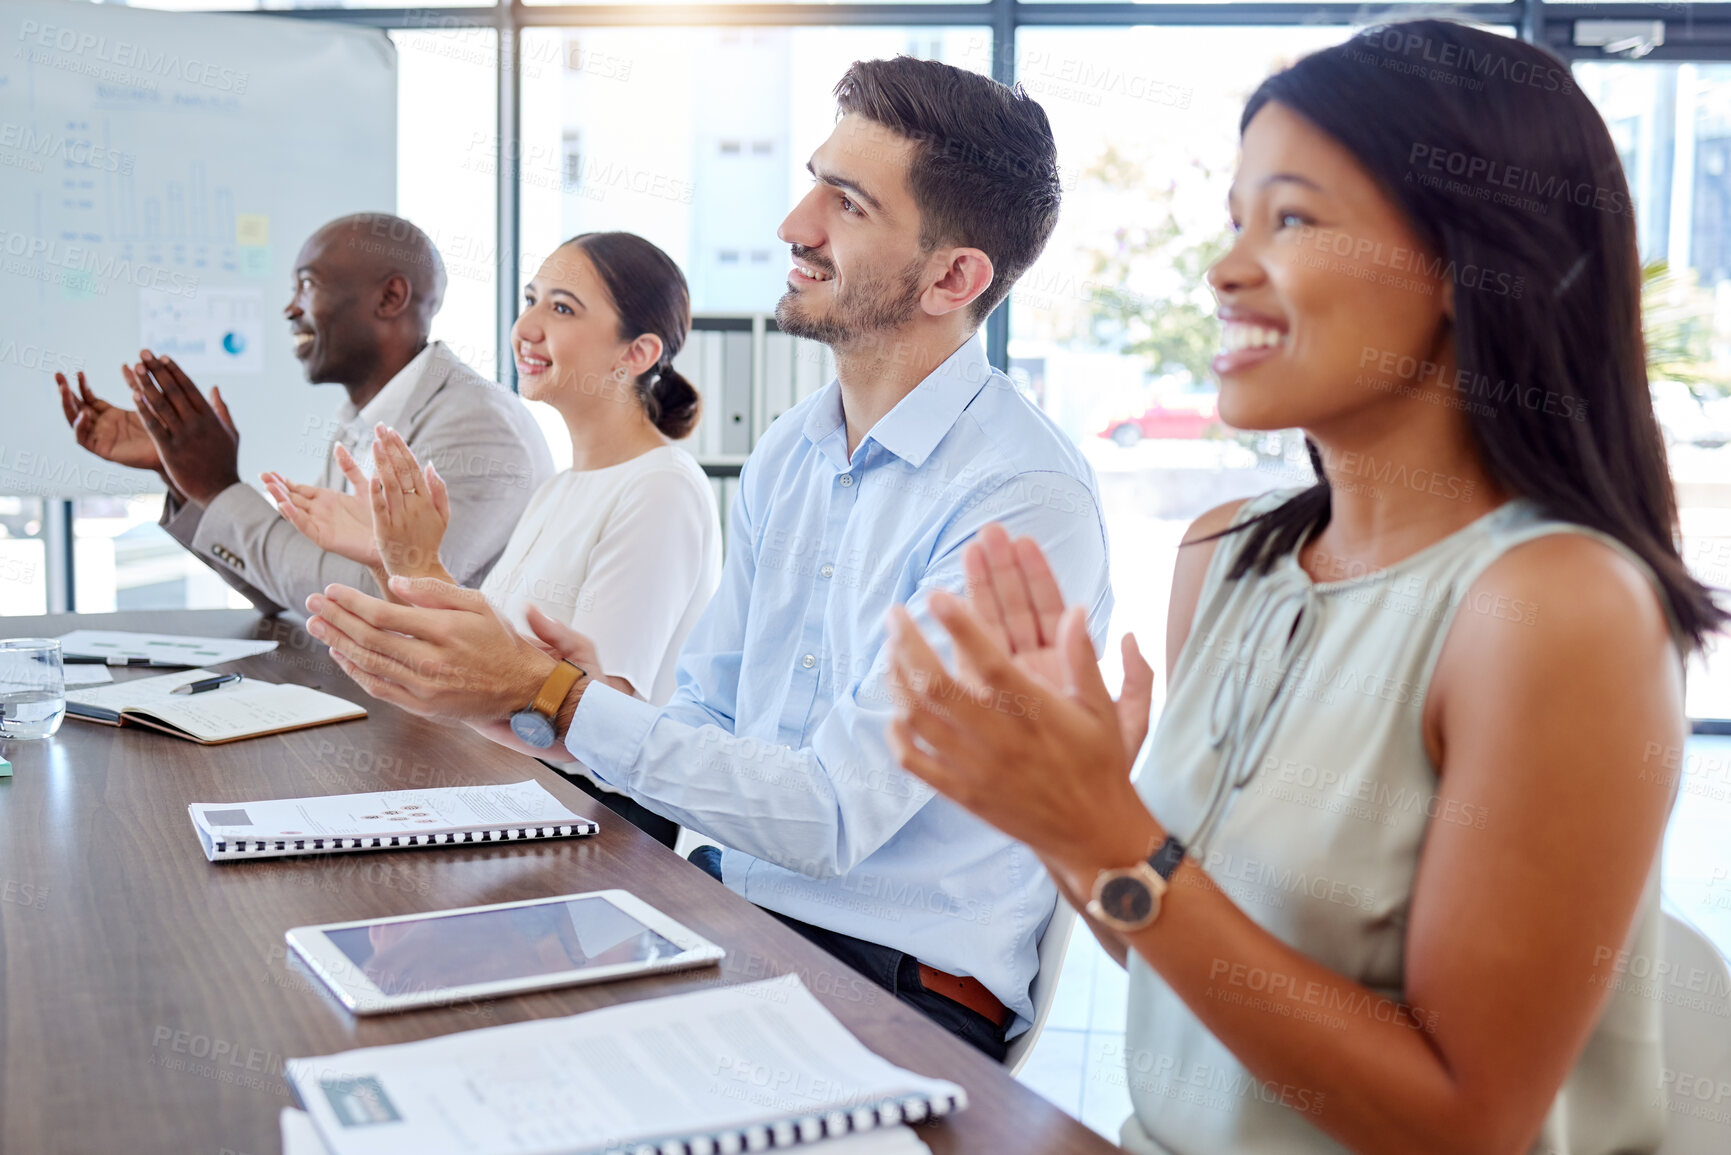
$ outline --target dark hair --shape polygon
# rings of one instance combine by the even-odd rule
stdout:
[[[620,320],[620,338],[627,341],[649,332],[660,338],[663,347],[659,361],[634,380],[634,387],[651,421],[665,436],[677,440],[689,435],[698,422],[702,402],[698,391],[670,365],[686,339],[691,323],[689,285],[677,264],[662,249],[634,233],[614,231],[581,233],[565,243],[582,249],[605,286]]]
[[[971,305],[972,321],[980,324],[1038,257],[1056,225],[1061,197],[1055,142],[1044,109],[1017,84],[1013,89],[983,76],[941,62],[900,56],[893,59],[855,62],[834,89],[841,113],[856,113],[916,143],[908,180],[921,220],[920,246],[928,251],[939,244],[959,244],[981,249],[992,261],[994,281]]]
[[[1252,95],[1241,118],[1241,135],[1261,108],[1273,101],[1299,114],[1344,147],[1376,179],[1454,281],[1454,344],[1461,380],[1474,382],[1468,428],[1487,470],[1500,487],[1533,501],[1544,515],[1599,530],[1629,547],[1654,571],[1677,628],[1696,648],[1728,618],[1708,588],[1689,574],[1678,552],[1675,496],[1649,391],[1640,314],[1640,273],[1634,212],[1622,166],[1604,121],[1561,61],[1536,46],[1448,21],[1418,20],[1370,28],[1267,79]],[[1229,576],[1263,571],[1324,529],[1330,518],[1331,491],[1315,444],[1309,450],[1319,483],[1240,527],[1247,535]],[[1519,278],[1520,293],[1502,296],[1472,287],[1484,269]]]

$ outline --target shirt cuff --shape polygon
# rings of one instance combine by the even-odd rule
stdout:
[[[650,730],[661,712],[659,708],[640,699],[626,695],[603,683],[592,682],[585,690],[579,702],[566,736],[565,745],[572,757],[585,764],[597,779],[627,793],[630,776],[639,759]]]

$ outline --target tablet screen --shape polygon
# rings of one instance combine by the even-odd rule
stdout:
[[[386,995],[410,994],[596,967],[669,958],[683,953],[679,947],[602,897],[588,896],[564,901],[325,930],[324,934]]]

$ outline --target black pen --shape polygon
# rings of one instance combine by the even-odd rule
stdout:
[[[220,675],[198,680],[175,687],[169,693],[176,694],[194,694],[216,689],[220,686],[242,680],[242,675],[235,673],[231,674]]]
[[[148,666],[152,664],[152,659],[148,657],[140,657],[113,655],[72,655],[63,655],[63,664],[93,664],[115,666]]]

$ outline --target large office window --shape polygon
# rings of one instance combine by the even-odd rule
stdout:
[[[398,53],[397,212],[427,232],[443,257],[448,279],[445,297],[431,334],[483,376],[493,377],[497,370],[497,305],[501,267],[497,220],[499,39],[495,28],[410,27],[390,31]],[[332,408],[342,400],[333,386]]]
[[[75,500],[75,605],[80,612],[95,613],[151,609],[204,608],[245,608],[249,603],[159,527],[163,498],[158,495],[127,496],[109,495]]]
[[[0,497],[0,615],[31,615],[45,613],[47,606],[47,582],[44,531],[44,501],[34,497]]]
[[[1685,561],[1703,582],[1731,588],[1731,64],[1636,62],[1587,62],[1575,66],[1577,80],[1608,122],[1630,185],[1645,272],[1643,300],[1652,388],[1678,498]],[[1687,708],[1694,717],[1731,717],[1731,654],[1723,638],[1711,653],[1691,665]]]
[[[784,290],[788,247],[775,236],[782,218],[811,185],[805,162],[835,124],[834,86],[853,60],[908,53],[989,73],[991,34],[986,28],[798,27],[532,28],[523,33],[522,139],[520,189],[522,279],[527,279],[550,250],[576,233],[600,229],[629,229],[657,243],[680,264],[690,282],[695,312],[770,312]]]

